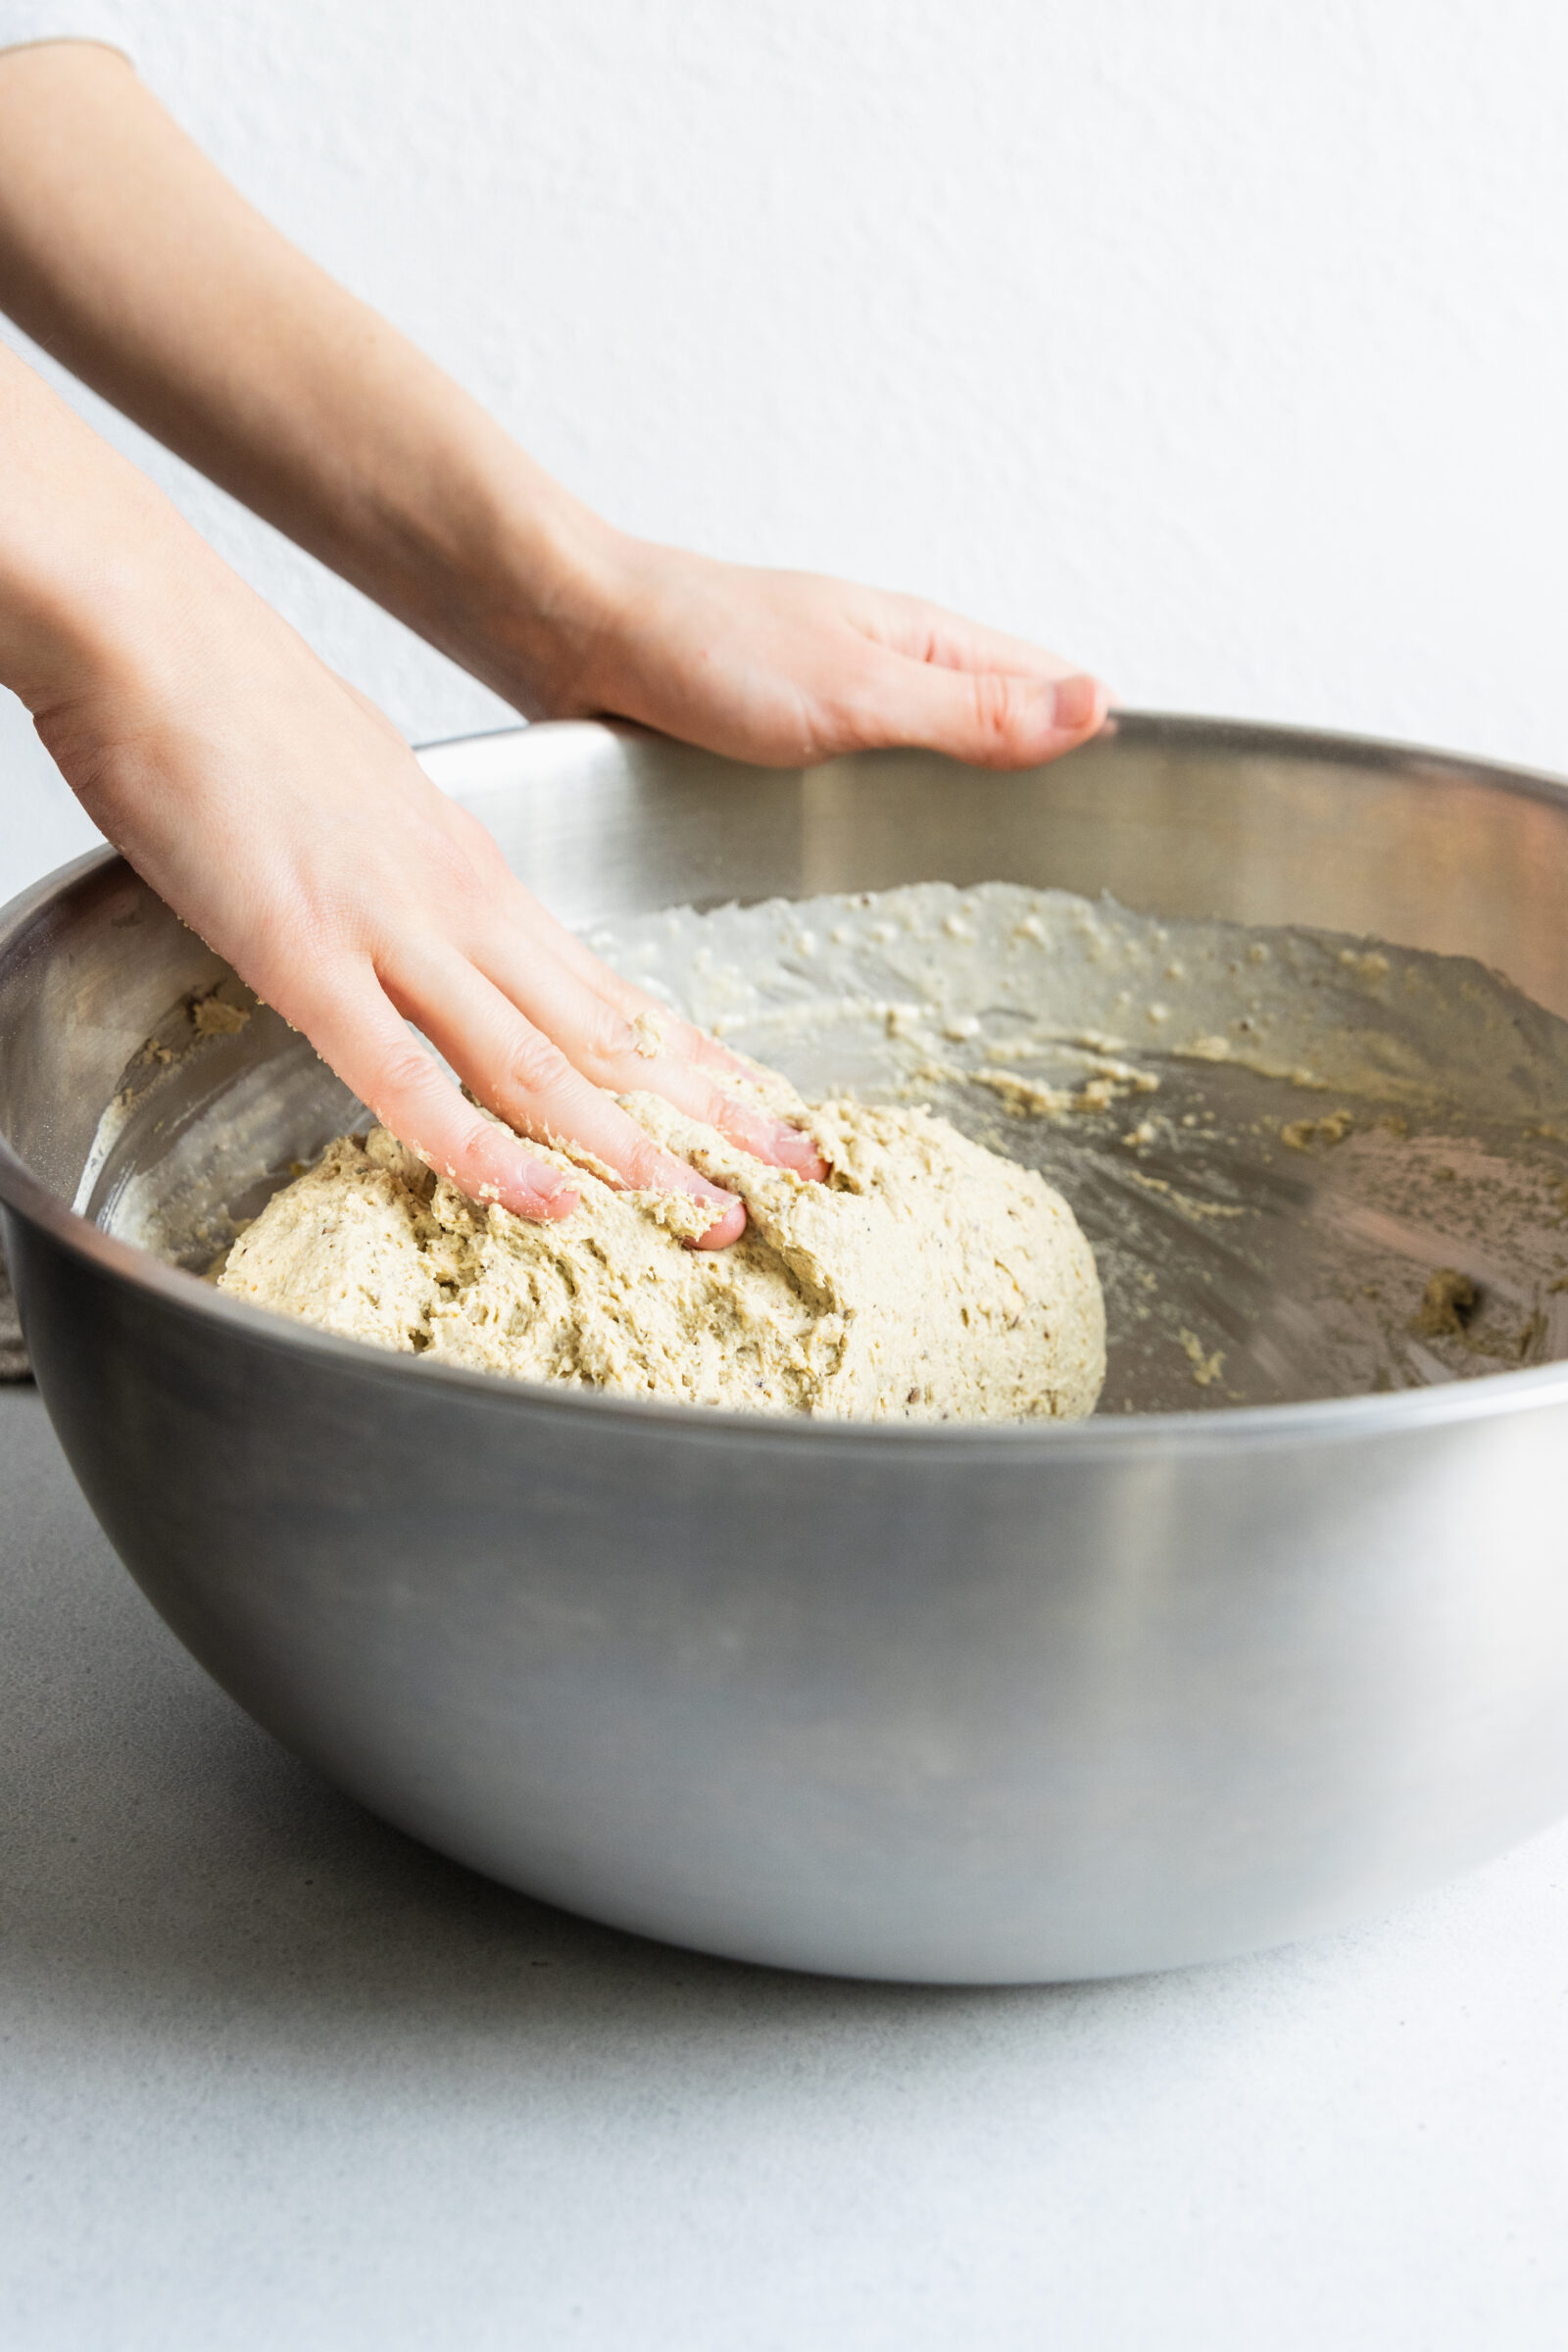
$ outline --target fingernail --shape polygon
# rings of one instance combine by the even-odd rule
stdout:
[[[569,1215],[579,1205],[580,1196],[568,1177],[545,1163],[520,1157],[513,1164],[508,1204],[519,1215],[552,1217]],[[480,1188],[483,1196],[490,1188]]]
[[[1054,691],[1053,721],[1057,730],[1071,733],[1079,731],[1093,722],[1098,710],[1100,692],[1098,682],[1088,674],[1078,673],[1056,681]]]
[[[821,1181],[827,1172],[827,1167],[812,1137],[789,1123],[778,1123],[771,1130],[771,1141],[774,1153],[779,1163],[811,1181]]]
[[[719,1196],[726,1205],[720,1206],[707,1229],[686,1246],[701,1250],[710,1250],[727,1247],[739,1238],[746,1228],[747,1214],[743,1203],[732,1196]]]
[[[811,1180],[819,1180],[827,1171],[812,1138],[791,1122],[771,1120],[748,1114],[728,1120],[729,1132],[758,1157],[767,1163],[783,1166]]]

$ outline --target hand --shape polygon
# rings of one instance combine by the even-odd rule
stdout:
[[[176,652],[51,701],[38,714],[39,731],[95,819],[152,884],[265,1000],[307,1036],[380,1120],[466,1193],[529,1217],[560,1218],[578,1204],[568,1178],[522,1148],[508,1130],[582,1148],[631,1186],[691,1195],[713,1212],[700,1247],[722,1248],[745,1229],[741,1202],[656,1146],[613,1101],[614,1092],[652,1090],[766,1160],[813,1178],[826,1173],[808,1136],[735,1101],[716,1081],[745,1067],[603,965],[514,879],[485,828],[432,786],[394,729],[215,563],[164,639]],[[506,1128],[480,1115],[405,1025],[412,1020]]]
[[[923,745],[989,767],[1031,765],[1081,743],[1104,718],[1105,690],[1048,654],[908,599],[804,575],[744,569],[623,538],[554,484],[463,391],[252,214],[110,51],[71,43],[8,52],[0,68],[0,306],[106,396],[529,713],[615,712],[742,759],[793,765],[874,745]],[[742,1206],[652,1145],[606,1092],[649,1087],[782,1165],[822,1173],[808,1141],[739,1105],[716,1082],[737,1066],[713,1043],[667,1019],[663,1050],[646,1059],[630,1027],[651,1002],[604,968],[509,876],[488,835],[430,786],[399,738],[196,541],[150,489],[0,350],[0,666],[87,808],[150,881],[402,1136],[468,1192],[531,1215],[564,1215],[576,1198],[560,1172],[472,1109],[404,1025],[413,1019],[483,1102],[529,1136],[568,1138],[631,1183],[686,1191],[716,1209],[706,1244],[720,1247],[744,1227]]]
[[[0,308],[130,415],[532,716],[613,712],[738,758],[791,765],[875,745],[923,745],[984,766],[1017,767],[1052,759],[1093,734],[1106,714],[1105,689],[1054,655],[907,598],[808,575],[730,565],[629,538],[607,526],[543,472],[465,392],[255,216],[111,51],[71,42],[7,53],[0,65]]]
[[[432,786],[391,724],[206,553],[178,574],[180,613],[160,632],[168,651],[39,710],[38,730],[91,815],[152,884],[269,1004],[305,1034],[381,1121],[469,1196],[531,1217],[563,1217],[578,1204],[568,1177],[519,1147],[516,1134],[579,1149],[634,1188],[688,1194],[712,1211],[699,1247],[723,1248],[745,1230],[744,1204],[653,1143],[612,1099],[617,1092],[654,1091],[767,1161],[815,1179],[827,1173],[809,1138],[724,1090],[746,1065],[600,962],[510,872],[487,831]],[[1046,759],[1081,740],[1103,718],[1104,690],[1049,656],[903,599],[798,575],[748,571],[651,550],[636,593],[607,615],[581,671],[580,692],[734,757],[802,763],[871,742],[922,741],[997,766]],[[410,1030],[411,1021],[505,1127],[476,1111]]]
[[[808,574],[745,567],[622,538],[578,512],[578,534],[591,552],[575,561],[557,561],[549,634],[535,616],[512,664],[494,643],[453,649],[525,708],[557,716],[611,712],[729,756],[765,764],[803,765],[856,750],[891,745],[925,746],[978,766],[1012,768],[1049,761],[1091,737],[1105,722],[1107,688],[1055,655],[912,598]],[[506,586],[500,581],[465,601],[471,611],[506,613]],[[517,604],[537,602],[537,579],[518,586]]]

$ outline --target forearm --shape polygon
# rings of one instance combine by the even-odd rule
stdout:
[[[565,699],[575,638],[595,606],[595,567],[612,536],[542,472],[472,400],[374,313],[343,290],[252,210],[165,113],[122,58],[88,45],[65,43],[0,55],[0,306],[68,367],[160,439],[503,693],[544,710]]]
[[[160,672],[180,662],[182,641],[218,604],[248,593],[150,482],[85,426],[31,369],[0,348],[0,680],[19,694],[46,733],[100,698],[133,727],[159,695]]]
[[[1019,767],[1061,755],[1095,731],[1106,710],[1105,689],[1054,655],[911,599],[803,574],[758,571],[633,541],[611,529],[551,481],[476,404],[390,326],[333,283],[242,201],[113,53],[68,42],[0,56],[0,306],[118,406],[531,716],[614,712],[738,759],[796,766],[874,744],[922,744],[988,766]]]

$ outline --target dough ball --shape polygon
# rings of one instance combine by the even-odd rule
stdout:
[[[618,1190],[553,1150],[539,1152],[572,1173],[582,1203],[567,1219],[534,1223],[475,1202],[429,1173],[384,1130],[333,1142],[318,1166],[279,1193],[234,1246],[219,1283],[228,1294],[388,1348],[433,1353],[491,1373],[720,1407],[883,1420],[1068,1418],[1092,1412],[1104,1376],[1104,1311],[1092,1252],[1065,1201],[1036,1173],[985,1150],[925,1110],[835,1101],[799,1113],[833,1171],[823,1185],[767,1166],[653,1095],[628,1095],[623,1105],[661,1143],[746,1200],[749,1229],[729,1250],[699,1252],[682,1246],[684,1199]]]

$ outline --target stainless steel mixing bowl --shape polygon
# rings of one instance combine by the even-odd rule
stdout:
[[[976,1982],[1133,1972],[1237,1952],[1330,1927],[1495,1851],[1568,1807],[1568,1367],[1555,1364],[1420,1392],[1039,1428],[860,1427],[725,1416],[505,1384],[426,1359],[384,1355],[248,1309],[73,1212],[102,1189],[103,1120],[144,1038],[223,968],[111,857],[80,863],[17,903],[0,923],[0,1187],[13,1267],[42,1392],[82,1487],[125,1564],[193,1653],[266,1726],[374,1810],[484,1872],[605,1921],[749,1959],[866,1976]],[[760,773],[626,731],[574,722],[439,748],[428,764],[491,822],[518,870],[573,923],[664,905],[941,879],[1106,888],[1137,909],[1327,925],[1479,956],[1568,1015],[1568,791],[1549,780],[1366,743],[1186,720],[1138,718],[1058,767],[995,778],[923,755],[869,755],[796,774]],[[268,1103],[314,1145],[342,1111],[308,1055],[261,1018],[218,1049],[210,1079],[242,1133]]]

